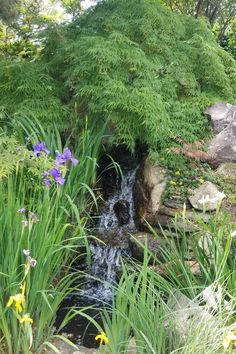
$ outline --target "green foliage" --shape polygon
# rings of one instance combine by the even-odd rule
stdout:
[[[66,185],[48,188],[42,185],[42,178],[36,178],[44,168],[50,168],[53,159],[44,155],[37,157],[33,156],[32,152],[23,147],[16,151],[17,143],[15,138],[1,137],[1,144],[0,157],[6,150],[9,161],[3,161],[5,165],[15,161],[15,155],[24,153],[24,161],[19,162],[16,169],[5,177],[0,179],[0,212],[1,216],[0,231],[0,254],[5,256],[0,256],[0,289],[2,295],[0,301],[0,331],[1,335],[0,352],[12,354],[21,353],[28,354],[32,352],[42,354],[47,346],[53,347],[50,341],[55,331],[54,324],[57,310],[65,297],[72,291],[78,290],[79,284],[78,274],[69,272],[71,266],[80,256],[80,245],[88,244],[85,235],[85,228],[87,220],[84,209],[89,203],[88,193],[96,172],[96,163],[102,136],[91,131],[84,131],[77,140],[77,146],[74,154],[80,158],[79,164],[66,173]],[[45,131],[38,126],[34,133],[29,128],[30,137],[37,140],[41,138],[51,142],[50,148],[57,141],[59,150],[64,147],[57,134],[57,130]],[[9,307],[6,306],[10,297],[20,293],[20,286],[26,283],[26,288],[22,312],[17,312],[14,303]],[[30,254],[37,262],[35,266],[30,268],[29,259],[23,253],[23,249],[30,250]],[[20,319],[27,314],[33,319],[33,323],[20,323]],[[26,211],[19,211],[23,207]]]
[[[218,100],[235,101],[236,64],[233,59],[219,47],[204,21],[173,13],[157,0],[147,1],[118,1],[108,0],[98,4],[95,8],[70,25],[64,32],[63,46],[61,41],[46,48],[44,57],[48,59],[51,47],[54,55],[49,64],[51,74],[62,82],[66,81],[66,86],[72,94],[71,105],[76,105],[78,113],[98,118],[108,117],[111,121],[111,130],[117,142],[124,142],[133,150],[137,141],[147,144],[151,150],[167,147],[181,138],[189,142],[206,137],[208,130],[208,121],[201,113],[206,106]]]
[[[73,19],[81,13],[81,0],[60,0],[60,2],[63,7],[67,13],[72,15]]]
[[[34,62],[18,62],[2,61],[0,68],[0,111],[2,114],[2,120],[9,120],[9,124],[14,125],[19,117],[27,117],[30,119],[38,119],[41,123],[52,122],[56,123],[60,126],[64,121],[67,115],[67,108],[62,104],[57,96],[57,88],[54,81],[47,73],[44,66],[42,64]]]
[[[43,156],[36,157],[31,150],[27,149],[25,145],[20,145],[15,136],[9,136],[4,133],[0,134],[0,180],[4,177],[8,178],[13,172],[21,170],[25,172],[25,179],[30,183],[34,181],[42,182],[42,173],[47,170],[55,166],[55,164],[52,158]]]
[[[115,142],[124,143],[133,151],[137,142],[145,143],[151,152],[179,144],[180,139],[190,142],[204,138],[210,134],[208,122],[202,111],[206,106],[220,100],[235,102],[236,65],[231,56],[219,47],[204,21],[174,13],[164,6],[157,0],[147,1],[106,0],[67,26],[57,26],[49,31],[42,58],[30,63],[7,63],[3,61],[0,70],[0,110],[4,116],[16,117],[35,117],[42,123],[54,122],[60,124],[70,117],[69,124],[88,114],[99,127],[107,117],[110,121],[108,133],[113,135]]]
[[[43,30],[58,21],[59,22],[62,18],[64,16],[57,11],[54,0],[43,1],[37,0],[0,0],[0,53],[9,59],[17,58],[18,59],[34,59],[42,47],[42,34]]]
[[[222,272],[229,252],[227,241],[229,236],[223,241],[221,230],[217,235],[217,240],[213,240],[214,246],[210,249],[212,258],[201,249],[197,260],[203,259],[200,265],[201,273],[203,278],[210,277],[202,285],[198,277],[193,275],[192,268],[187,265],[185,242],[188,242],[184,234],[183,247],[179,246],[177,241],[167,238],[168,246],[162,251],[166,257],[166,264],[157,259],[158,265],[149,266],[150,257],[155,257],[147,248],[147,244],[143,245],[144,251],[144,260],[141,266],[134,264],[123,267],[122,276],[116,290],[117,295],[113,302],[111,310],[103,309],[103,317],[104,329],[109,339],[107,347],[108,352],[112,354],[125,353],[132,335],[132,344],[138,354],[172,354],[177,353],[181,354],[198,353],[220,354],[224,352],[222,341],[229,329],[235,328],[235,312],[234,308],[235,302],[233,298],[228,302],[229,308],[225,309],[223,305],[223,299],[228,296],[227,289],[223,285],[218,305],[218,310],[214,312],[214,316],[211,317],[213,300],[209,293],[207,303],[203,303],[202,298],[198,296],[207,284],[212,284],[213,291],[227,278],[227,274]],[[216,273],[210,271],[204,263],[204,256],[212,262],[212,268],[215,267]],[[157,273],[161,266],[163,270],[163,276]],[[231,263],[231,272],[235,272],[234,265]],[[187,294],[187,298],[182,298],[183,294]],[[199,247],[193,239],[194,246]],[[223,224],[225,232],[227,225]],[[230,257],[234,256],[232,251]],[[222,277],[222,282],[218,280]]]

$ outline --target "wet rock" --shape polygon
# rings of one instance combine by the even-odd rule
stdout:
[[[216,210],[219,205],[226,196],[221,192],[218,189],[213,183],[207,181],[203,183],[203,184],[193,191],[193,195],[189,197],[189,200],[192,206],[197,210],[203,210],[212,211]]]
[[[157,217],[157,222],[164,230],[165,235],[169,235],[167,234],[170,233],[172,237],[174,237],[173,236],[177,238],[181,237],[181,232],[190,233],[198,230],[198,226],[192,223],[188,223],[184,220],[180,218],[176,218],[172,216],[164,214],[158,214]]]
[[[162,257],[162,251],[167,245],[167,241],[164,239],[157,239],[153,234],[145,232],[138,232],[130,235],[130,239],[129,242],[132,255],[135,259],[142,261],[143,259],[144,252],[144,248],[146,244],[150,252],[159,259],[163,258]]]
[[[138,174],[136,183],[135,192],[135,199],[137,210],[137,217],[138,221],[141,225],[145,225],[145,220],[151,224],[155,223],[155,217],[162,203],[161,199],[166,185],[166,171],[162,167],[157,165],[153,166],[150,161],[146,159],[143,164]]]
[[[215,136],[211,141],[209,145],[208,152],[208,160],[212,165],[219,166],[220,163],[227,162],[236,162],[236,106],[231,105],[227,103],[218,103],[208,108],[205,112],[209,115],[213,127],[213,131]]]
[[[117,247],[124,247],[122,248],[128,247],[129,241],[129,235],[125,233],[120,233],[118,229],[116,228],[112,229],[109,229],[102,233],[95,232],[95,236],[94,243],[97,244],[103,244],[99,241],[102,241],[106,246]]]
[[[119,226],[127,225],[130,219],[130,205],[128,201],[121,199],[123,200],[119,200],[115,203],[113,208],[114,210],[119,223]]]

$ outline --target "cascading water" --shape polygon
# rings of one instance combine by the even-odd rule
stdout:
[[[123,175],[120,188],[117,192],[106,201],[102,215],[101,214],[98,230],[101,234],[110,230],[111,229],[117,229],[119,234],[125,231],[131,231],[135,230],[134,213],[133,190],[136,174],[138,167],[130,171]],[[129,215],[129,221],[123,225],[119,225],[119,221],[117,217],[117,214],[115,210],[115,205],[120,201],[125,201],[126,203]]]
[[[102,301],[106,302],[111,300],[113,292],[113,286],[115,286],[117,279],[117,271],[120,267],[121,263],[121,256],[128,252],[125,248],[119,247],[114,247],[98,245],[90,244],[91,258],[92,262],[91,264],[90,275],[88,275],[87,282],[84,287],[83,292],[87,299],[97,301]]]
[[[84,296],[91,300],[92,298],[96,301],[109,301],[112,299],[113,287],[116,283],[117,279],[117,273],[120,267],[121,261],[120,259],[122,255],[129,255],[129,250],[127,246],[117,246],[115,247],[103,245],[97,243],[90,245],[91,257],[91,265],[86,285],[84,287]],[[125,233],[135,230],[134,214],[135,215],[133,196],[133,189],[138,166],[134,169],[129,171],[123,175],[120,186],[114,195],[109,197],[105,204],[98,227],[98,234],[103,235],[108,234],[113,230],[112,237],[120,238]],[[121,208],[125,205],[125,210],[122,210],[122,217],[117,215],[116,207],[120,202]]]
[[[130,255],[128,244],[120,244],[119,240],[121,240],[122,236],[136,229],[134,219],[135,212],[133,198],[133,190],[137,169],[137,167],[124,174],[120,184],[120,188],[111,196],[106,201],[97,227],[94,231],[94,235],[104,235],[108,234],[112,231],[112,238],[117,238],[119,242],[115,242],[116,246],[109,246],[98,242],[90,244],[91,264],[84,279],[85,283],[81,290],[68,296],[64,302],[58,314],[57,322],[59,326],[69,308],[82,308],[94,304],[99,305],[98,307],[104,306],[111,301],[118,278],[118,274],[121,264],[121,257]],[[97,329],[85,317],[77,315],[63,329],[63,331],[72,335],[72,340],[79,345],[83,345],[94,348],[98,345],[94,339],[97,333]],[[94,318],[102,325],[102,321],[99,310],[95,308],[91,308],[85,312]],[[121,207],[121,216],[117,212],[117,206]]]

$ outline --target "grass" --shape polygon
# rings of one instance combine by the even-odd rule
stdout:
[[[73,262],[80,257],[80,245],[87,245],[86,228],[89,206],[97,200],[90,186],[94,183],[96,176],[97,159],[99,154],[100,143],[103,131],[98,134],[85,128],[78,140],[73,154],[79,157],[79,164],[65,173],[66,182],[64,186],[53,186],[49,189],[43,185],[40,179],[32,179],[31,171],[28,165],[20,162],[11,174],[0,180],[0,255],[0,280],[1,288],[0,311],[0,352],[9,354],[28,353],[42,353],[46,346],[56,349],[49,340],[55,333],[54,325],[56,313],[62,301],[70,292],[75,291],[75,281],[78,276],[75,272],[69,272]],[[47,132],[40,130],[34,134],[34,141],[51,141],[53,147],[56,140],[62,152],[63,145],[59,138],[57,129],[50,137],[51,131]],[[21,302],[22,310],[17,309],[15,299],[11,305],[7,306],[10,298],[17,299],[22,298]],[[29,250],[31,256],[37,263],[31,267],[32,259],[25,255],[22,250]],[[22,208],[26,208],[25,213],[18,212]],[[25,286],[25,292],[21,288]]]
[[[116,296],[113,301],[112,307],[103,311],[104,328],[109,339],[108,352],[113,354],[126,353],[130,339],[134,338],[138,354],[170,354],[174,353],[189,354],[203,353],[212,354],[222,354],[230,351],[225,350],[222,344],[227,332],[236,328],[235,315],[235,240],[232,236],[234,225],[230,224],[228,218],[218,210],[215,216],[212,215],[208,224],[200,221],[195,233],[187,234],[184,229],[178,239],[167,237],[164,231],[161,236],[152,231],[155,237],[166,239],[165,248],[162,249],[162,262],[144,246],[144,260],[142,264],[132,263],[123,267],[122,277],[116,290]],[[198,266],[197,272],[193,268],[189,260],[193,260]],[[190,222],[185,218],[185,226]],[[180,233],[176,223],[176,233]],[[176,292],[179,296],[173,297]]]

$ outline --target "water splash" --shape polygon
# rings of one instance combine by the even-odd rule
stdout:
[[[104,245],[90,244],[91,258],[91,266],[87,280],[88,280],[84,287],[83,291],[83,295],[88,299],[96,301],[105,301],[109,302],[112,298],[115,286],[117,282],[117,273],[120,267],[121,263],[121,256],[129,254],[127,248],[106,246]]]
[[[112,196],[106,201],[102,215],[101,215],[99,224],[98,231],[102,234],[111,229],[117,229],[119,234],[125,231],[135,231],[135,225],[134,216],[135,214],[133,196],[133,189],[135,181],[137,171],[138,167],[126,173],[123,177],[121,183],[120,189]],[[128,202],[129,206],[129,212],[130,216],[129,221],[126,225],[120,226],[114,209],[114,205],[120,200],[124,200]]]

